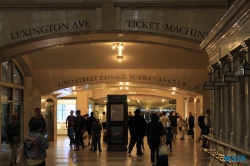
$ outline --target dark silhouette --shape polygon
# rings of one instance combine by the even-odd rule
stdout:
[[[144,135],[145,137],[146,126],[146,122],[144,118],[140,116],[140,109],[136,109],[135,112],[135,116],[130,117],[128,123],[129,128],[131,137],[129,146],[129,150],[128,153],[131,154],[131,152],[136,142],[137,151],[137,155],[142,155],[143,153],[141,151],[141,147],[143,139]]]
[[[154,164],[155,162],[155,151],[156,153],[156,158],[159,158],[159,149],[158,149],[160,145],[161,141],[162,134],[164,130],[163,127],[162,123],[158,120],[158,115],[155,113],[153,113],[151,117],[151,122],[148,123],[146,131],[148,142],[149,147],[151,151],[151,163]]]

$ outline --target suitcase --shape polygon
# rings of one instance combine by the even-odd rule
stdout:
[[[156,163],[156,166],[169,166],[168,163],[168,155],[159,155],[159,157]]]

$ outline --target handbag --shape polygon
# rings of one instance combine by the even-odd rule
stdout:
[[[21,136],[12,136],[12,142],[21,142]]]
[[[159,148],[159,155],[166,155],[170,154],[170,149],[168,145],[164,144],[162,144]]]
[[[17,152],[17,158],[16,162],[19,164],[26,165],[26,157],[24,153],[24,145],[23,145],[19,147],[16,152]]]
[[[88,132],[85,131],[83,135],[83,139],[86,139],[88,136]]]

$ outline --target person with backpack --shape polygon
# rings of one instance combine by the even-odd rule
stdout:
[[[24,140],[24,153],[26,157],[26,159],[27,165],[38,166],[46,166],[45,158],[47,158],[46,149],[50,148],[49,147],[49,143],[47,139],[39,132],[41,132],[43,123],[38,119],[36,118],[37,119],[33,119],[29,126],[30,126],[30,131],[27,135]]]
[[[210,118],[210,111],[208,108],[206,111],[206,115],[204,119],[205,127],[202,132],[203,135],[208,135],[211,125]],[[206,148],[208,148],[207,144],[206,146],[208,140],[204,137],[203,138],[203,143],[201,147]]]
[[[98,147],[99,152],[103,152],[102,151],[100,143],[100,140],[102,127],[100,123],[100,120],[98,119],[95,120],[97,121],[93,124],[92,131],[92,138],[94,147],[93,152],[96,152],[97,150],[97,145]]]
[[[205,121],[204,123],[205,116],[201,115],[198,117],[198,124],[200,128],[201,132],[200,130],[200,136],[198,140],[198,141],[201,140],[202,140],[202,131],[204,130],[205,126]]]

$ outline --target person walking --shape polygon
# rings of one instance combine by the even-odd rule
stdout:
[[[68,136],[70,140],[70,144],[68,145],[73,145],[74,143],[74,134],[73,136],[71,131],[74,125],[75,116],[73,115],[74,113],[73,109],[72,111],[71,109],[70,114],[66,119],[66,125]]]
[[[198,124],[200,128],[201,132],[200,130],[200,136],[198,140],[198,141],[202,140],[202,132],[205,128],[205,121],[204,123],[205,116],[201,115],[198,117]]]
[[[141,148],[142,142],[145,135],[146,127],[146,122],[144,118],[140,116],[140,109],[136,109],[135,112],[135,116],[131,117],[129,120],[128,124],[130,132],[131,138],[130,140],[128,154],[131,155],[131,152],[136,142],[137,151],[137,155],[143,155]]]
[[[103,115],[101,120],[102,124],[102,129],[105,130],[106,128],[107,123],[106,120],[106,114],[103,110]]]
[[[211,125],[210,118],[210,111],[208,108],[206,111],[206,115],[204,119],[205,127],[202,132],[203,135],[208,135],[208,134],[210,130]],[[203,141],[202,147],[204,148],[208,148],[207,144],[206,146],[208,139],[204,137],[203,138],[202,142]]]
[[[177,126],[177,120],[179,117],[177,112],[175,111],[174,111],[170,114],[169,118],[171,123],[171,131],[173,135],[173,143],[174,141],[177,137],[177,128],[178,124]]]
[[[171,126],[171,123],[169,119],[166,115],[166,112],[163,112],[161,118],[160,116],[160,120],[159,120],[162,124],[165,132],[167,132],[167,128]]]
[[[76,111],[76,116],[74,121],[74,125],[75,139],[75,151],[79,151],[79,147],[81,143],[82,149],[84,148],[83,134],[85,130],[85,125],[86,123],[84,118],[80,115],[81,111],[79,110]]]
[[[90,141],[92,138],[92,129],[94,122],[95,124],[96,118],[95,119],[94,114],[92,111],[90,115],[91,115],[91,116],[87,118],[86,125],[86,129],[88,133],[88,141],[89,139],[88,146],[92,145],[91,146],[90,150],[92,151],[93,149],[92,150],[93,145],[93,141],[92,140],[90,145]]]
[[[193,139],[194,137],[194,129],[193,131],[194,125],[194,117],[191,112],[189,113],[188,124],[189,128],[188,133],[189,136],[190,134]]]
[[[187,124],[185,120],[181,117],[179,117],[179,119],[178,124],[181,137],[180,140],[184,140],[184,134],[186,130],[187,126]]]
[[[29,126],[30,126],[30,131],[27,135],[24,140],[24,153],[26,156],[26,161],[28,166],[46,166],[45,158],[47,158],[46,149],[50,148],[49,147],[49,143],[47,139],[41,134],[41,130],[43,129],[43,123],[38,118],[34,118],[36,119],[33,119]]]
[[[158,149],[161,143],[162,135],[164,128],[163,130],[163,126],[161,122],[159,122],[158,117],[159,116],[155,113],[154,112],[151,116],[151,123],[150,121],[147,125],[146,131],[147,139],[151,154],[151,162],[154,166],[156,160],[155,159],[159,157],[159,149]],[[156,157],[155,155],[156,152]]]
[[[16,115],[12,115],[12,123],[10,123],[7,127],[7,140],[11,149],[12,152],[10,165],[12,165],[16,163],[17,157],[16,153],[19,143],[20,145],[21,139],[21,127],[19,123],[18,122],[18,117]]]
[[[92,138],[94,146],[93,152],[96,152],[97,148],[98,145],[98,149],[100,153],[102,151],[100,143],[100,140],[102,127],[100,123],[99,119],[96,119],[96,122],[94,124],[92,128]]]
[[[42,115],[41,116],[41,112],[40,108],[36,108],[35,111],[35,116],[33,116],[30,120],[28,124],[30,128],[31,125],[33,120],[40,120],[42,123],[42,127],[40,131],[41,134],[44,135],[47,133],[46,126],[46,122]]]
[[[166,146],[167,144],[170,148],[170,153],[172,153],[172,147],[173,135],[171,131],[171,128],[168,128],[166,134]]]

